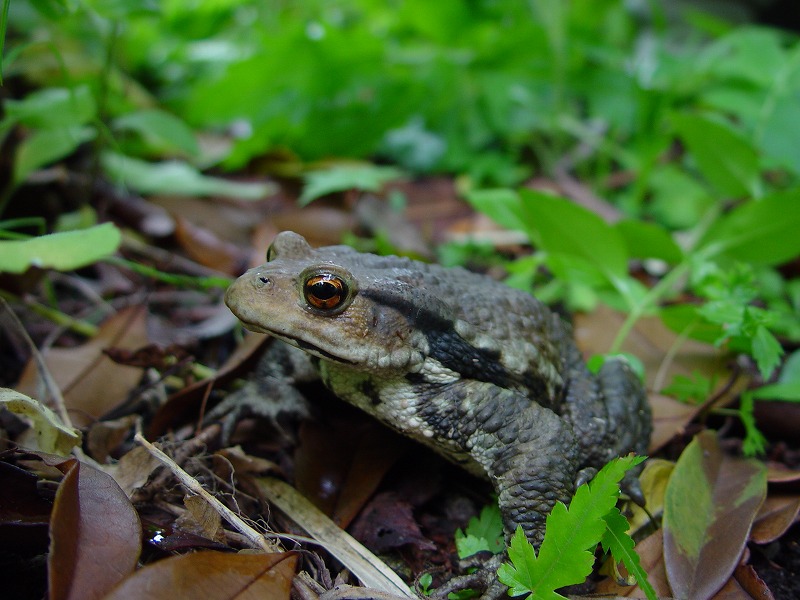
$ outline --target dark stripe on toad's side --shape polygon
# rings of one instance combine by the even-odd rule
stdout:
[[[397,310],[413,323],[416,329],[423,332],[427,339],[430,347],[429,356],[447,368],[460,374],[463,378],[476,380],[494,384],[503,387],[508,387],[512,382],[507,371],[500,361],[501,351],[478,348],[470,344],[455,331],[454,323],[431,311],[389,293],[375,290],[365,290],[360,293],[374,302]]]

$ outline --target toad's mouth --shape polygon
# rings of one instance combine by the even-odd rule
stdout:
[[[297,337],[275,331],[265,327],[261,324],[243,320],[240,316],[239,318],[246,329],[258,333],[266,334],[281,340],[300,349],[315,355],[321,358],[342,364],[351,365],[357,364],[356,362],[336,355],[312,343]]]
[[[357,364],[354,362],[335,355],[319,347],[298,338],[281,338],[286,341],[295,345],[301,349],[326,359],[336,362],[351,365]]]

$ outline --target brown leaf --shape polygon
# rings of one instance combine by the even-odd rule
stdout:
[[[750,539],[757,544],[764,544],[772,542],[782,536],[791,525],[797,521],[800,510],[800,495],[796,494],[770,494],[766,499],[756,517],[751,534]]]
[[[405,545],[412,545],[421,550],[432,551],[437,548],[432,542],[423,536],[417,523],[413,516],[411,504],[401,499],[394,492],[385,492],[377,495],[366,505],[353,524],[351,534],[374,552],[383,552],[401,547]]]
[[[753,520],[766,495],[766,470],[760,461],[732,458],[722,452],[714,432],[705,430],[689,444],[677,462],[666,491],[664,517],[664,557],[670,585],[676,597],[702,600],[712,597],[727,582],[737,565],[749,535]]]
[[[752,597],[746,592],[735,578],[731,577],[725,583],[717,593],[712,596],[713,600],[752,600]]]
[[[109,475],[77,461],[68,461],[60,466],[66,473],[57,491],[53,508],[50,527],[51,542],[48,563],[50,600],[89,600],[102,597],[135,568],[141,549],[141,527],[137,513],[124,493]]]
[[[135,349],[148,344],[146,328],[146,309],[140,305],[123,309],[105,321],[96,336],[81,346],[74,348],[53,348],[45,353],[44,360],[62,393],[74,425],[83,426],[98,418],[124,401],[132,387],[141,379],[141,370],[116,364],[103,353],[109,347]],[[17,386],[17,390],[30,396],[42,398],[43,394],[38,393],[38,375],[34,361],[29,361]]]
[[[398,437],[366,420],[349,413],[356,423],[349,419],[345,421],[325,421],[324,425],[310,421],[303,423],[301,430],[301,442],[296,453],[295,478],[297,489],[342,528],[346,528],[374,492],[386,472],[396,460],[404,446]]]
[[[105,600],[129,600],[133,598],[146,598],[150,600],[174,600],[178,598],[202,598],[206,600],[277,600],[288,599],[297,559],[296,555],[290,552],[275,554],[233,554],[210,551],[202,551],[161,560],[138,571],[124,581],[107,596]]]
[[[736,569],[734,575],[736,580],[751,598],[762,600],[774,600],[774,596],[763,580],[758,575],[751,565],[739,565]]]
[[[798,470],[790,469],[782,463],[772,462],[767,462],[767,479],[769,483],[791,483],[800,481],[800,471]]]
[[[652,453],[664,446],[678,433],[683,431],[699,412],[700,407],[680,402],[672,398],[652,392],[649,396],[653,420],[653,430],[649,446],[649,452]]]
[[[200,264],[225,274],[234,275],[241,273],[249,262],[249,253],[245,249],[225,241],[210,230],[197,225],[176,213],[176,228],[175,232],[176,240],[191,258]]]

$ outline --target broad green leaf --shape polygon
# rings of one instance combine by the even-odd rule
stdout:
[[[137,132],[152,146],[157,150],[171,150],[176,149],[188,155],[195,155],[200,151],[193,132],[184,121],[164,111],[156,109],[149,109],[125,114],[114,120],[113,125],[114,129],[129,130]]]
[[[299,200],[300,205],[303,206],[318,198],[327,194],[354,189],[365,191],[378,192],[386,182],[402,178],[402,172],[396,168],[375,166],[370,164],[340,164],[327,169],[309,172],[304,178],[305,182],[304,188]]]
[[[0,388],[0,407],[8,409],[12,413],[30,421],[36,438],[37,449],[61,456],[69,455],[73,447],[81,443],[81,431],[66,426],[55,412],[40,402],[14,390],[6,388]]]
[[[737,565],[748,536],[754,518],[766,494],[766,471],[762,462],[731,457],[723,452],[713,431],[703,431],[689,444],[678,460],[667,487],[664,512],[664,542],[665,562],[670,585],[676,598],[709,599],[724,585]]]
[[[707,257],[712,257],[720,254],[749,263],[759,265],[778,265],[800,255],[800,187],[770,195],[760,200],[751,200],[739,206],[716,221],[709,229],[698,245],[698,251],[703,253]]]
[[[262,199],[272,191],[272,186],[265,183],[242,183],[204,175],[187,163],[178,161],[169,161],[157,163],[151,163],[118,154],[107,152],[101,158],[103,166],[110,179],[116,183],[127,186],[143,194],[167,194],[198,196],[218,196],[249,200]]]
[[[606,223],[597,215],[580,206],[562,198],[555,197],[533,190],[523,189],[519,191],[522,204],[522,216],[529,236],[550,254],[559,254],[575,257],[591,265],[604,275],[606,279],[626,297],[628,289],[624,281],[628,278],[627,263],[628,257],[624,241],[619,231]]]
[[[662,260],[669,264],[675,264],[681,261],[683,257],[683,252],[666,230],[654,223],[628,219],[616,223],[614,227],[621,235],[625,242],[628,254],[631,258],[646,259],[653,258]]]
[[[471,190],[466,195],[466,200],[477,210],[486,215],[498,224],[510,230],[526,230],[523,218],[519,194],[513,190],[506,188],[495,188],[491,189]]]
[[[781,370],[778,380],[781,383],[791,383],[800,382],[800,350],[796,350],[788,355]]]
[[[55,161],[68,156],[82,144],[94,138],[97,132],[94,128],[86,126],[73,126],[36,130],[20,144],[15,155],[14,174],[14,182],[18,184],[23,183],[32,172]]]
[[[800,402],[800,381],[792,381],[790,382],[780,382],[773,384],[769,384],[748,392],[753,398],[758,399],[774,400],[796,402]]]
[[[629,525],[627,520],[615,506],[605,517],[607,527],[601,543],[606,551],[611,551],[612,555],[617,562],[623,562],[628,571],[636,580],[639,586],[649,600],[657,600],[656,592],[648,581],[647,574],[641,566],[640,559],[634,548],[634,541],[627,532]]]
[[[683,140],[702,174],[719,192],[729,197],[740,197],[754,194],[758,187],[759,165],[757,152],[745,138],[726,124],[706,117],[695,115],[674,115],[673,122],[679,136]]]
[[[110,222],[83,230],[51,234],[24,240],[0,241],[0,272],[22,273],[32,266],[43,268],[51,268],[63,271],[84,267],[116,251],[121,241],[120,231]]]
[[[92,93],[88,86],[82,85],[74,88],[46,88],[32,93],[21,100],[9,99],[4,101],[5,118],[32,128],[54,128],[71,127],[83,125],[95,118],[97,109]]]

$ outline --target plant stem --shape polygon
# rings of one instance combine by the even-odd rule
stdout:
[[[98,327],[90,323],[76,319],[57,310],[34,301],[26,301],[15,295],[0,289],[0,296],[10,303],[16,303],[23,304],[34,312],[55,323],[79,334],[90,338],[96,335],[98,331]]]

